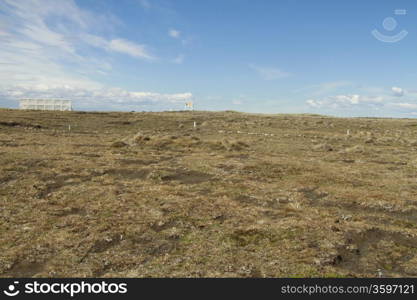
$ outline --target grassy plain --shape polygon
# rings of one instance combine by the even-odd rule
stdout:
[[[417,276],[417,119],[337,118],[313,115],[263,115],[232,112],[209,112],[117,113],[24,111],[0,109],[0,277],[294,277]]]

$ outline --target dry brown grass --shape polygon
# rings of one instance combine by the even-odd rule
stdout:
[[[73,277],[253,277],[376,276],[381,269],[385,276],[417,276],[417,151],[415,145],[417,138],[417,121],[388,119],[346,119],[307,115],[260,115],[231,112],[110,113],[52,112],[0,110],[0,276]]]

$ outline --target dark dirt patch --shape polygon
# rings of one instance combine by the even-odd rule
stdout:
[[[213,180],[213,176],[212,175],[197,171],[189,170],[180,170],[182,169],[178,170],[173,174],[171,175],[163,176],[162,179],[164,181],[178,181],[183,184],[196,184],[204,182],[211,180]]]
[[[162,240],[161,241],[157,241],[153,243],[152,242],[152,246],[145,248],[145,253],[154,256],[162,255],[173,251],[177,248],[178,244],[177,242]]]
[[[92,158],[98,158],[102,156],[98,154],[88,153],[77,152],[75,153],[68,153],[69,155],[80,156]]]
[[[373,160],[369,162],[379,164],[387,165],[385,164],[391,165],[389,164],[401,166],[407,165],[407,162],[403,162],[387,161],[381,161]]]
[[[253,244],[257,245],[261,243],[263,241],[270,242],[274,242],[278,239],[273,234],[267,231],[262,230],[258,229],[239,229],[228,235],[228,237],[236,246],[243,247]]]
[[[71,186],[80,184],[80,182],[75,181],[75,182],[67,180],[74,179],[81,179],[81,181],[89,181],[94,177],[103,174],[95,174],[95,173],[87,176],[83,176],[74,174],[64,175],[46,175],[41,177],[41,180],[46,181],[52,181],[54,182],[44,184],[36,185],[32,186],[39,191],[35,194],[35,198],[40,199],[45,198],[49,194],[65,186]]]
[[[115,236],[111,238],[106,240],[107,239],[99,240],[95,241],[91,248],[89,252],[92,253],[100,253],[104,252],[112,247],[116,246],[116,245],[120,244],[120,238],[117,236]]]
[[[20,162],[19,166],[21,166],[28,170],[30,170],[36,168],[44,168],[48,167],[48,160],[46,159],[25,159]],[[51,161],[50,159],[49,161]]]
[[[24,127],[28,128],[41,129],[42,127],[41,125],[35,124],[30,124],[19,122],[14,122],[12,121],[8,122],[0,121],[0,126],[13,127]]]
[[[231,165],[220,164],[216,166],[218,167],[216,168],[219,168],[223,170],[228,172],[232,172],[235,168],[235,166]]]
[[[264,216],[272,220],[276,220],[285,218],[289,218],[299,216],[299,215],[296,211],[286,210],[263,210],[262,213]]]
[[[17,278],[26,278],[33,277],[34,275],[43,271],[46,265],[42,262],[31,262],[23,261],[21,262],[16,264],[8,271],[4,273],[4,276],[9,276]]]
[[[243,154],[237,153],[239,154],[229,154],[225,155],[225,158],[235,158],[245,160],[249,159],[250,156],[247,154]]]
[[[105,148],[106,146],[107,145],[99,144],[72,144],[72,146],[79,147],[86,147],[101,148]]]
[[[241,203],[248,204],[257,204],[257,199],[255,197],[246,195],[245,194],[241,194],[239,195],[234,197],[233,200],[234,200]]]
[[[145,165],[145,166],[157,163],[159,162],[155,160],[150,160],[132,159],[118,159],[117,162],[118,162],[122,165]]]
[[[5,175],[7,176],[0,177],[0,184],[3,184],[11,181],[17,178],[16,176],[10,175]]]
[[[148,169],[110,169],[105,171],[105,173],[119,178],[128,179],[146,179],[146,178],[151,171]]]
[[[312,202],[315,202],[324,198],[328,196],[328,194],[324,192],[319,192],[317,191],[318,187],[305,187],[307,188],[302,188],[297,191],[300,192],[306,197],[306,198]]]
[[[68,208],[60,210],[56,210],[52,212],[52,214],[59,217],[63,217],[71,215],[76,215],[85,216],[87,213],[85,209],[76,207],[71,207],[73,208]]]
[[[274,198],[266,198],[268,197],[256,198],[255,196],[249,195],[241,194],[234,197],[233,200],[246,205],[250,205],[263,208],[277,209],[281,209],[285,205],[289,203],[290,202],[288,198],[284,197]]]
[[[113,122],[108,122],[108,124],[115,125],[130,125],[133,123],[129,121],[111,121]]]
[[[113,142],[111,145],[111,147],[116,148],[120,148],[127,147],[128,145],[128,144],[122,141],[115,141],[117,142]]]
[[[3,144],[0,146],[7,147],[17,147],[22,146],[22,145],[9,141],[0,141]]]
[[[346,244],[339,248],[338,254],[335,258],[333,262],[338,267],[357,273],[374,273],[379,269],[384,270],[389,273],[397,273],[404,274],[404,270],[402,264],[413,258],[417,250],[417,239],[400,233],[390,232],[378,228],[375,228],[360,232],[346,232]],[[388,255],[382,256],[378,255],[378,250],[383,251],[387,249],[380,249],[385,246],[380,243],[384,241],[387,242],[393,242],[394,245],[389,248],[397,247],[400,249],[388,249]]]
[[[163,222],[159,222],[151,225],[150,228],[155,231],[158,232],[174,227],[178,224],[178,222],[174,220],[169,220],[171,221]]]
[[[335,207],[340,209],[345,210],[351,214],[357,215],[370,214],[378,214],[380,217],[380,223],[383,224],[384,222],[384,218],[389,217],[394,219],[405,220],[412,222],[417,222],[417,209],[413,208],[402,211],[389,210],[385,208],[381,207],[367,207],[361,206],[358,202],[354,201],[343,201],[340,199],[337,201],[333,201],[329,200],[323,201],[318,201],[311,203],[313,206],[324,207]],[[320,200],[319,198],[315,200]]]

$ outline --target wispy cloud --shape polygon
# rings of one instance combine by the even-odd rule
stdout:
[[[123,39],[117,38],[119,39],[114,39],[108,40],[102,37],[95,35],[87,33],[80,34],[80,39],[85,43],[97,48],[100,48],[109,52],[117,52],[131,56],[131,57],[148,60],[152,60],[156,58],[146,49],[146,46],[139,44]]]
[[[180,41],[183,46],[187,46],[193,43],[194,38],[190,36],[185,36],[181,31],[172,28],[168,30],[168,36],[172,38]]]
[[[413,102],[398,102],[399,96],[395,94],[394,90],[392,90],[393,94],[368,95],[352,94],[344,94],[329,96],[317,99],[308,99],[305,103],[311,108],[317,110],[324,110],[328,111],[341,112],[345,113],[349,111],[364,111],[371,112],[369,111],[389,112],[390,115],[395,112],[404,115],[411,115],[417,108],[417,101]],[[395,91],[399,94],[403,95],[404,89]],[[409,100],[412,100],[411,96]]]
[[[21,98],[65,98],[73,100],[78,107],[84,108],[84,107],[101,109],[104,106],[111,106],[121,108],[126,106],[159,104],[160,105],[168,105],[181,104],[192,99],[193,95],[190,92],[169,94],[164,93],[128,91],[123,89],[107,87],[90,82],[72,81],[68,80],[64,85],[60,81],[47,84],[22,85],[12,86],[6,89],[0,89],[0,95],[6,99]]]
[[[179,55],[174,59],[173,60],[172,62],[176,64],[182,64],[184,62],[185,56],[181,54]]]
[[[399,97],[400,97],[404,96],[405,92],[404,89],[403,89],[399,87],[392,87],[391,89],[394,96]]]
[[[321,100],[310,99],[305,102],[310,106],[315,108],[326,107],[338,108],[339,107],[353,106],[361,104],[378,104],[383,102],[384,98],[381,96],[366,96],[355,94],[349,95],[341,95],[331,96]]]
[[[308,99],[306,102],[310,107],[315,108],[319,108],[325,105],[325,102],[320,100]]]
[[[191,93],[185,93],[163,94],[154,92],[138,91],[130,91],[109,86],[91,78],[107,74],[113,67],[111,63],[113,54],[117,53],[128,56],[141,61],[150,61],[156,58],[146,46],[117,36],[114,29],[120,24],[118,18],[109,14],[101,15],[81,8],[72,0],[63,1],[47,0],[27,0],[23,1],[1,0],[0,5],[0,12],[2,17],[0,37],[0,93],[4,99],[17,99],[23,97],[65,97],[78,101],[84,106],[113,103],[118,105],[144,103],[174,103],[178,101],[188,100],[192,97]],[[100,55],[95,49],[101,49],[105,51]],[[99,34],[104,30],[107,34]]]
[[[109,49],[113,51],[122,53],[127,54],[133,57],[140,58],[149,59],[153,59],[153,56],[150,54],[148,52],[145,48],[145,46],[141,45],[122,39],[114,39],[109,42]]]
[[[175,29],[171,29],[168,31],[168,35],[173,38],[177,39],[180,38],[181,34],[181,32]]]
[[[390,107],[391,106],[407,109],[411,109],[413,110],[417,109],[417,103],[389,103]]]
[[[249,64],[249,68],[257,72],[260,77],[265,80],[275,80],[285,78],[291,76],[291,74],[287,72],[285,72],[279,69],[270,67],[263,67],[256,65],[253,64]]]

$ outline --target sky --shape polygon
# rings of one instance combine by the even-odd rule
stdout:
[[[193,101],[195,110],[232,110],[256,113],[310,113],[349,117],[386,117],[417,118],[417,2],[413,0],[357,0],[345,1],[323,0],[213,0],[207,1],[177,0],[0,0],[0,107],[17,108],[19,98],[47,98],[72,100],[75,110],[118,111],[154,111],[183,109],[186,102]]]

